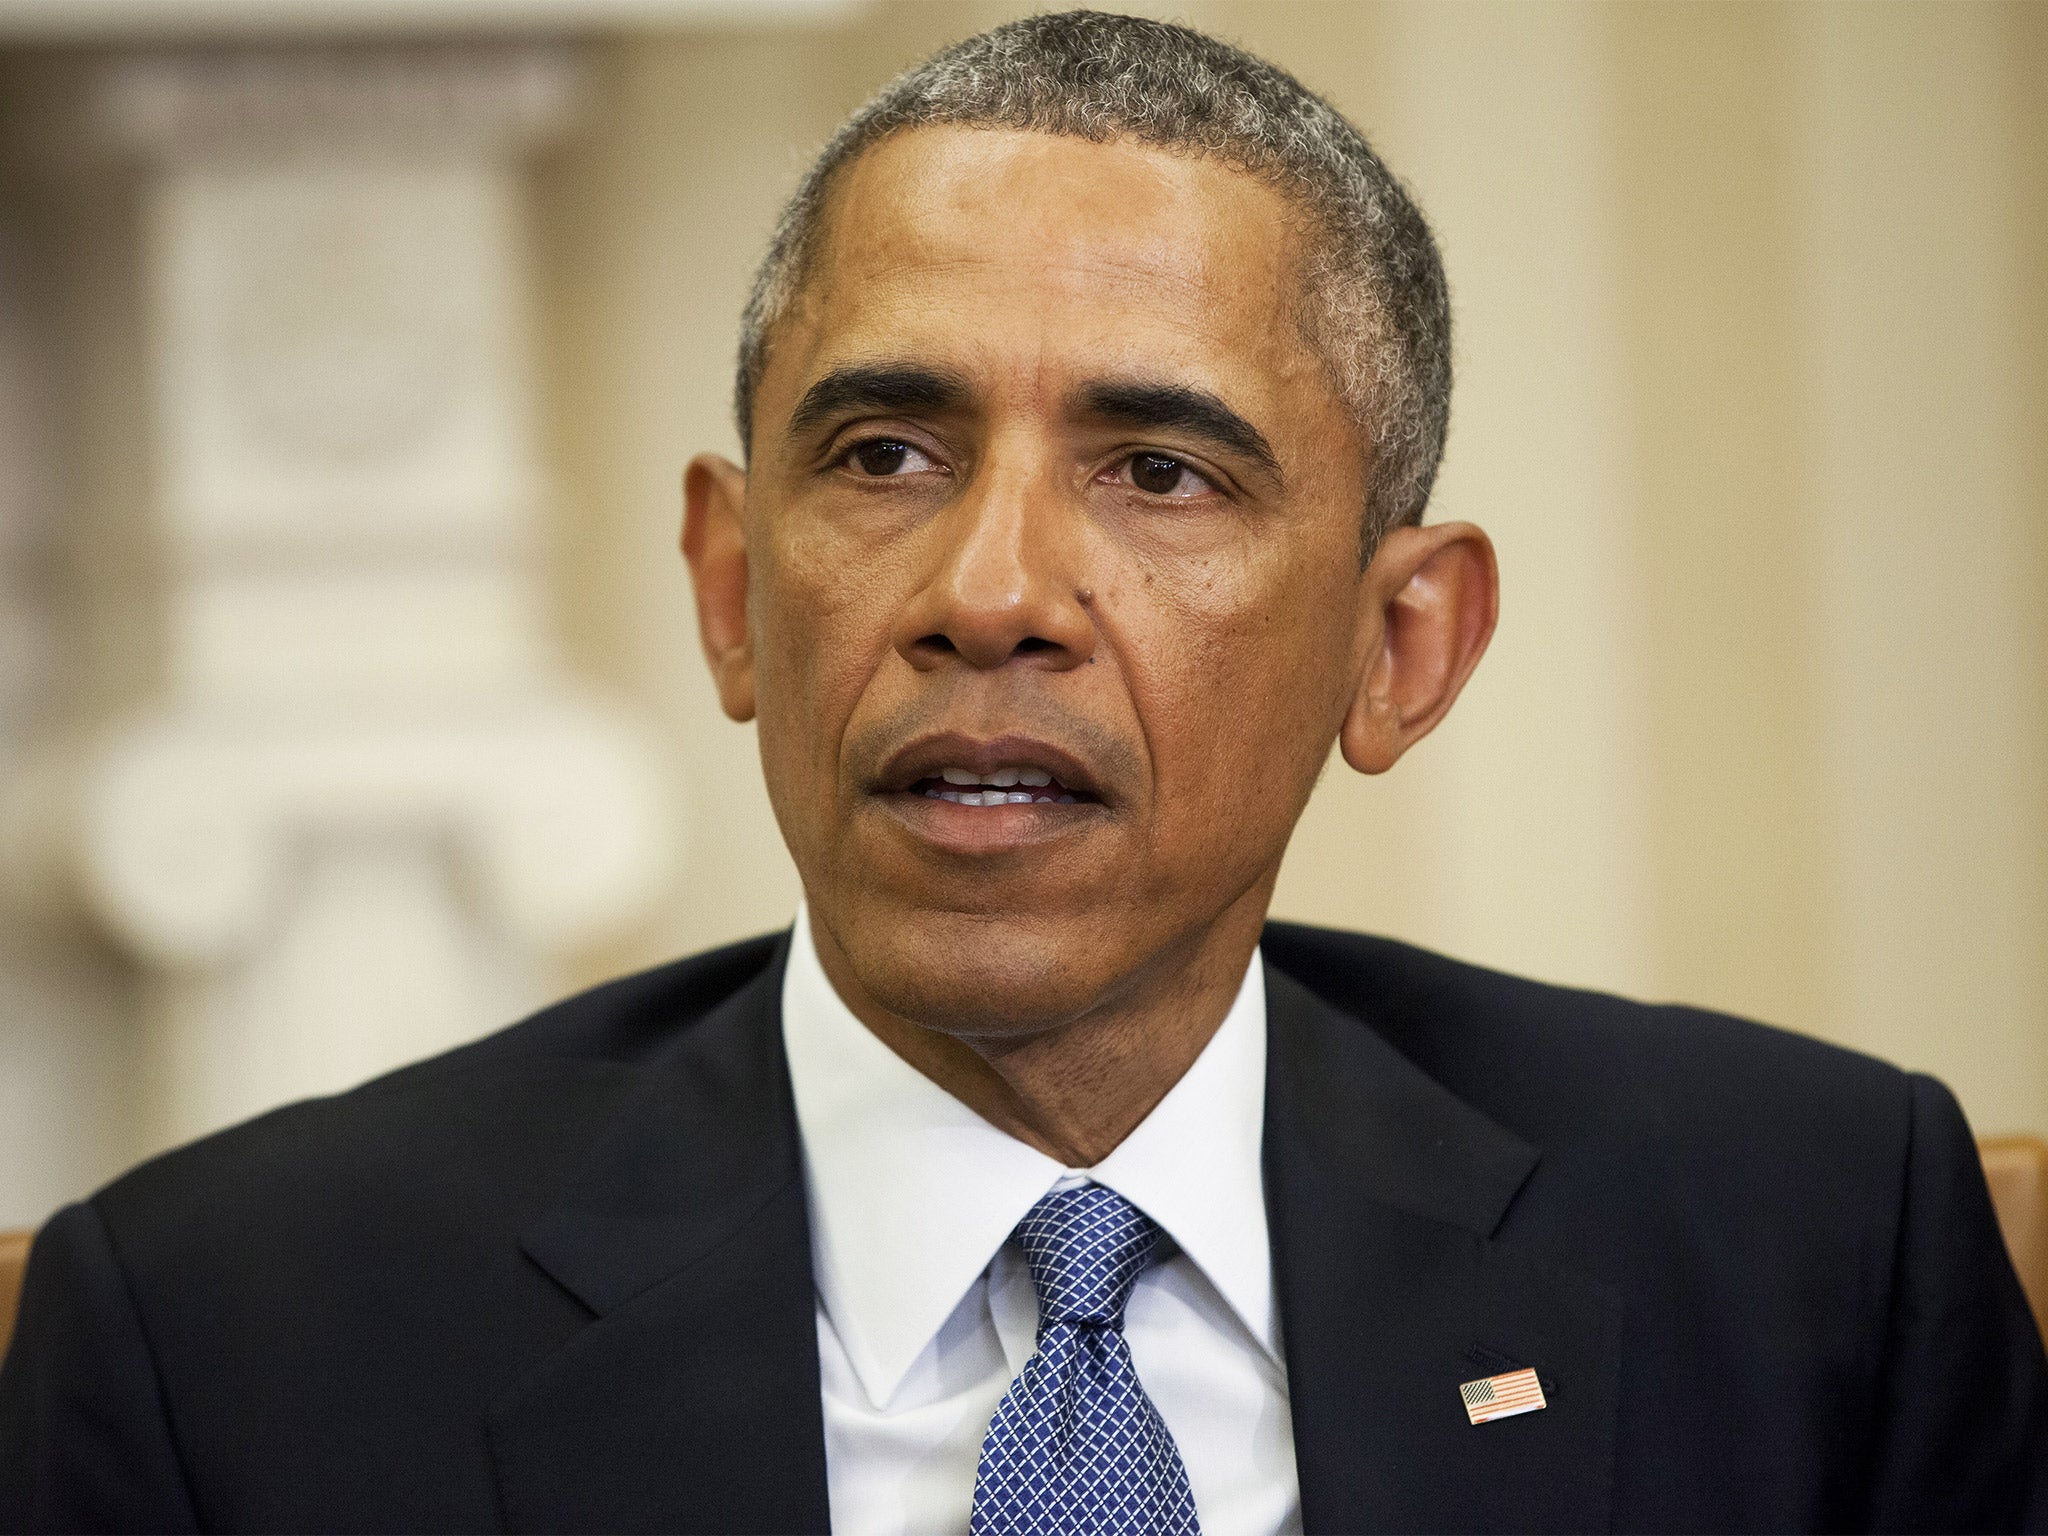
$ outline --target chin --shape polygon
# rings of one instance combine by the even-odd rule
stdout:
[[[870,912],[833,928],[862,987],[877,1004],[904,1019],[951,1035],[993,1037],[1035,1034],[1082,1016],[1101,1003],[1133,966],[1103,943],[1102,923],[1091,915],[1058,922],[976,914],[925,912],[911,918]]]

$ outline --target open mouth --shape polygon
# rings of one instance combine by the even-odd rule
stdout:
[[[903,746],[881,765],[872,789],[891,798],[910,819],[916,835],[981,851],[1056,835],[1093,822],[1081,811],[1101,811],[1114,802],[1089,762],[1058,743],[1016,731],[990,738],[952,730],[925,735]],[[995,811],[991,816],[965,816],[927,804],[934,801],[975,811]]]
[[[950,766],[909,784],[908,793],[973,807],[1036,804],[1075,804],[1092,801],[1098,797],[1086,791],[1070,788],[1044,768],[1021,766],[998,768],[984,773]]]

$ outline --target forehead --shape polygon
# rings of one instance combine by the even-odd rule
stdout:
[[[945,127],[907,131],[884,141],[848,166],[835,191],[806,288],[778,345],[795,376],[812,377],[851,358],[910,354],[945,363],[972,378],[1002,373],[1013,386],[1109,372],[1177,372],[1213,386],[1228,383],[1253,406],[1325,381],[1296,323],[1298,240],[1294,210],[1278,190],[1227,165],[1124,141],[1099,143],[1032,132]]]

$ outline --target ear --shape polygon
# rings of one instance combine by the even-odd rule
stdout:
[[[1383,539],[1361,580],[1367,590],[1359,621],[1365,628],[1365,666],[1339,738],[1345,760],[1360,773],[1383,773],[1445,716],[1485,651],[1498,617],[1498,569],[1491,542],[1482,530],[1468,522],[1392,529]]]
[[[756,711],[754,661],[747,619],[748,565],[743,517],[746,486],[745,471],[722,456],[701,455],[690,461],[684,476],[684,514],[680,542],[694,588],[701,640],[724,711],[738,723],[752,719]]]

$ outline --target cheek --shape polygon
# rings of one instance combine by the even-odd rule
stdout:
[[[799,528],[764,541],[749,564],[754,586],[749,598],[760,696],[758,708],[766,756],[772,744],[781,761],[834,769],[847,723],[876,672],[891,652],[891,621],[902,603],[905,574],[889,556],[867,544],[834,538],[828,528]]]
[[[1133,649],[1132,686],[1153,743],[1163,822],[1179,827],[1198,817],[1204,828],[1188,834],[1201,843],[1222,842],[1251,824],[1268,824],[1282,843],[1335,738],[1350,693],[1352,584],[1297,567],[1219,561],[1152,576],[1148,637]]]

